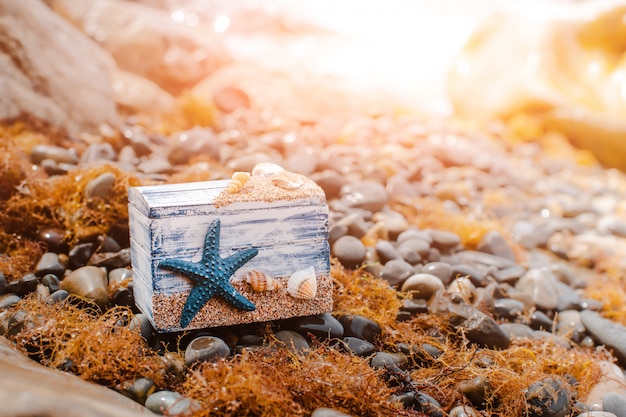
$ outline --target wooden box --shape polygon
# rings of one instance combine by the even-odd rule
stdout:
[[[161,332],[258,322],[324,313],[332,310],[332,280],[330,276],[328,233],[328,208],[323,190],[307,177],[285,172],[281,178],[278,174],[247,177],[245,187],[235,180],[226,180],[166,185],[135,187],[129,189],[129,213],[134,290],[137,307],[148,316],[156,329]]]

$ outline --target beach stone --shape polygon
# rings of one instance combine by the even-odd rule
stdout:
[[[299,333],[295,331],[289,330],[280,330],[274,334],[275,338],[282,342],[286,345],[288,349],[293,349],[297,352],[303,353],[309,349],[309,344],[306,338]]]
[[[24,114],[29,114],[54,126],[62,126],[72,132],[96,131],[101,123],[116,125],[119,120],[115,105],[109,72],[115,66],[110,56],[74,27],[52,11],[42,2],[29,3],[5,1],[0,4],[0,15],[4,17],[0,23],[0,31],[5,37],[0,55],[4,78],[12,81],[9,88],[5,88],[0,99],[0,119],[9,119]],[[42,151],[33,149],[34,162],[38,163],[51,156],[58,161],[76,163],[76,154],[67,159],[67,150],[62,148],[56,151]],[[40,39],[46,39],[46,47],[42,51]],[[53,152],[64,153],[63,158]],[[67,46],[71,39],[71,47]]]
[[[626,379],[623,370],[617,365],[608,361],[602,361],[598,362],[601,374],[597,383],[592,387],[584,401],[587,404],[593,409],[597,410],[602,409],[603,399],[610,393],[618,394],[626,398]]]
[[[461,276],[455,279],[448,285],[447,290],[450,293],[455,293],[459,295],[466,300],[470,300],[474,295],[476,287],[469,278]]]
[[[399,234],[396,240],[398,244],[409,240],[416,239],[422,240],[426,242],[430,245],[432,244],[432,237],[427,231],[421,230],[415,227],[416,226],[411,226],[404,231]]]
[[[586,310],[580,313],[580,318],[583,325],[591,336],[600,344],[602,344],[612,351],[622,366],[626,366],[626,327],[618,323],[602,317],[598,312]]]
[[[445,262],[429,262],[422,267],[421,272],[433,275],[440,279],[440,280],[444,285],[448,285],[451,281],[452,277],[452,269],[451,265]]]
[[[168,161],[175,165],[187,164],[193,158],[198,155],[204,155],[216,161],[220,161],[220,150],[221,142],[212,129],[197,126],[191,129],[176,133],[171,139],[170,147],[168,153]]]
[[[531,384],[525,391],[526,400],[529,407],[529,416],[538,417],[564,417],[568,415],[572,406],[572,395],[568,384],[562,380],[551,377],[547,377]]]
[[[187,347],[185,351],[185,364],[189,367],[198,362],[209,362],[227,358],[230,354],[230,349],[224,340],[214,336],[201,336],[192,340]]]
[[[0,270],[0,295],[2,295],[6,293],[7,283],[7,281],[5,276]]]
[[[342,340],[350,351],[354,354],[361,356],[368,356],[375,352],[376,348],[373,344],[365,340],[356,337],[348,336],[342,339]]]
[[[116,178],[114,174],[107,172],[100,175],[87,183],[85,187],[84,194],[86,199],[97,198],[105,200],[109,197],[110,193],[112,190],[116,180]]]
[[[52,293],[56,291],[60,288],[60,279],[55,275],[51,274],[47,274],[41,278],[41,283],[49,289],[50,293]]]
[[[401,287],[401,292],[412,292],[412,297],[419,299],[430,300],[437,292],[444,291],[445,287],[441,280],[434,275],[426,273],[420,273],[409,276],[403,283]]]
[[[399,243],[396,249],[399,255],[407,262],[413,265],[415,265],[421,262],[423,258],[427,257],[429,253],[430,245],[427,241],[417,238],[407,239]]]
[[[509,259],[479,251],[464,250],[455,253],[454,256],[458,263],[463,263],[473,265],[480,265],[489,267],[493,267],[498,269],[502,269],[516,265],[514,261],[509,260]]]
[[[524,303],[518,300],[512,299],[500,298],[502,299],[496,299],[494,305],[494,311],[496,318],[500,318],[508,320],[513,320],[517,318],[523,311],[525,306]]]
[[[395,368],[402,369],[409,365],[409,358],[405,354],[399,353],[393,353],[389,352],[379,351],[374,354],[370,360],[370,366],[375,369],[386,368]]]
[[[143,313],[138,313],[133,316],[128,326],[130,330],[138,330],[141,335],[145,340],[150,341],[154,333],[154,329],[151,324],[148,316]]]
[[[6,293],[8,294],[1,295],[0,298],[0,309],[3,309],[9,307],[17,303],[22,299],[19,295],[11,293]]]
[[[24,296],[35,291],[38,283],[38,280],[35,274],[29,273],[23,276],[18,280],[13,281],[7,284],[6,291],[8,293],[14,293],[20,296]]]
[[[138,403],[144,406],[148,396],[155,392],[156,386],[153,380],[146,378],[139,378],[133,381],[127,381],[120,386],[115,388],[120,392]]]
[[[39,236],[39,240],[45,244],[48,250],[52,251],[56,251],[61,249],[65,246],[64,243],[65,232],[63,229],[52,227],[47,227],[42,229],[41,229],[38,235]]]
[[[542,310],[553,310],[558,307],[559,297],[556,277],[549,269],[543,268],[540,269],[534,268],[526,272],[516,283],[515,287],[519,292],[527,295],[535,306]]]
[[[366,250],[365,246],[361,241],[361,240],[353,236],[347,235],[341,237],[334,242],[331,249],[332,254],[337,257],[342,264],[347,268],[355,268],[362,264],[366,256]]]
[[[606,411],[599,411],[595,410],[597,411],[589,411],[582,413],[579,414],[575,417],[620,417],[618,416],[617,416],[613,413]]]
[[[508,243],[501,234],[497,231],[492,230],[486,233],[478,244],[476,248],[479,251],[488,253],[504,258],[515,261],[515,255],[512,249]]]
[[[626,222],[614,216],[604,216],[598,221],[597,228],[600,233],[611,234],[622,238],[626,237]]]
[[[89,163],[101,161],[106,162],[114,161],[117,155],[116,151],[111,144],[107,142],[101,143],[93,143],[88,146],[83,153],[80,158],[80,163]]]
[[[444,253],[456,248],[460,245],[461,241],[460,237],[456,234],[452,232],[445,231],[432,229],[425,229],[426,232],[431,236],[432,240],[432,246]]]
[[[106,272],[100,268],[93,266],[83,266],[73,271],[62,280],[60,288],[76,295],[90,299],[96,302],[100,307],[105,308],[109,302],[109,296],[108,296]]]
[[[474,409],[468,406],[464,405],[459,405],[451,409],[449,413],[449,417],[480,417],[480,414]]]
[[[46,160],[51,160],[58,164],[63,163],[75,164],[79,161],[75,150],[52,145],[37,145],[32,148],[30,155],[32,163],[39,164]]]
[[[126,287],[132,280],[133,276],[132,269],[128,268],[116,268],[111,270],[108,274],[108,288],[110,292],[111,292],[120,287]]]
[[[104,267],[108,269],[125,268],[131,266],[131,257],[130,248],[124,248],[117,252],[111,253],[94,253],[88,260],[87,264],[98,267]]]
[[[499,327],[495,320],[468,304],[456,294],[450,295],[440,295],[433,298],[429,307],[430,314],[447,315],[449,321],[452,326],[463,331],[468,340],[479,345],[494,349],[505,349],[510,343],[510,338]]]
[[[198,410],[200,406],[198,402],[182,395],[176,392],[164,390],[162,391],[155,392],[148,396],[145,402],[145,407],[149,410],[156,414],[161,415],[175,416],[182,415],[188,415],[195,410]]]
[[[75,416],[94,417],[137,417],[142,416],[146,417],[153,415],[143,407],[125,396],[105,387],[85,381],[74,375],[40,365],[15,349],[7,339],[0,337],[0,367],[2,374],[0,381],[0,401],[1,405],[0,416],[36,416],[59,417]]]
[[[340,411],[329,408],[321,407],[322,408],[317,408],[312,412],[311,417],[353,417],[349,414],[347,414]]]
[[[395,259],[387,262],[381,271],[380,277],[388,282],[392,286],[398,286],[411,275],[414,273],[414,269],[412,265],[405,261],[401,259]]]
[[[551,331],[553,327],[553,320],[544,313],[536,310],[531,313],[529,325],[532,329],[536,330],[540,330]]]
[[[523,267],[519,265],[514,265],[501,269],[497,269],[490,272],[491,276],[501,283],[506,283],[514,285],[519,279],[527,270]]]
[[[381,328],[376,322],[360,315],[344,315],[337,318],[343,327],[344,331],[344,337],[347,336],[359,338],[369,342],[374,342],[375,338],[381,333]]]
[[[93,243],[82,243],[78,244],[71,248],[68,254],[68,265],[70,269],[75,269],[84,266],[97,248]]]
[[[45,252],[42,256],[36,265],[34,270],[34,274],[38,277],[42,277],[47,274],[52,274],[58,277],[63,277],[65,269],[64,265],[60,262],[58,254],[53,252]]]
[[[428,305],[427,300],[419,299],[412,299],[406,298],[402,300],[402,305],[400,309],[407,312],[411,315],[421,313],[427,313],[428,309]]]
[[[512,339],[521,338],[536,338],[537,336],[534,330],[528,326],[524,324],[520,323],[501,323],[499,326],[502,331],[508,336]]]
[[[351,207],[367,210],[375,213],[381,211],[387,203],[388,196],[385,186],[378,182],[366,180],[345,184],[340,191],[340,197]]]
[[[602,400],[602,411],[613,413],[617,417],[626,417],[626,397],[617,393],[613,392],[608,392]]]
[[[216,107],[221,111],[225,113],[231,113],[240,108],[250,108],[250,100],[247,94],[243,91],[237,88],[231,86],[227,86],[214,93],[213,98]]]
[[[456,264],[451,266],[451,275],[453,278],[466,277],[477,287],[482,287],[488,284],[487,276],[487,272],[478,270],[479,269],[467,264]]]
[[[319,315],[299,317],[285,321],[285,327],[295,331],[306,337],[310,334],[321,340],[337,338],[342,338],[344,334],[344,329],[341,323],[330,314],[328,313],[324,313]]]
[[[469,380],[463,381],[459,385],[459,389],[474,406],[479,407],[483,404],[485,400],[490,394],[492,387],[488,380],[482,376],[478,376]]]
[[[49,304],[56,304],[56,303],[64,301],[69,295],[69,291],[59,289],[59,290],[52,292],[50,295],[45,301]]]
[[[396,259],[400,256],[397,252],[395,248],[392,243],[386,240],[378,240],[375,245],[376,253],[379,260],[383,265],[387,262],[393,259]]]
[[[582,324],[581,313],[575,310],[565,310],[559,312],[557,319],[557,335],[566,336],[577,342],[581,340],[586,330],[584,325]]]
[[[425,414],[430,417],[445,417],[446,415],[440,403],[430,395],[418,391],[415,400],[416,405],[415,408],[419,411]]]

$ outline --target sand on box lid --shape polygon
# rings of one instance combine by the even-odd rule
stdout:
[[[329,275],[328,210],[323,190],[306,176],[283,172],[271,175],[236,175],[230,180],[130,188],[129,193],[129,215],[136,302],[158,331],[166,331],[231,325],[317,314],[332,311],[332,280]],[[305,269],[312,272],[308,284],[317,287],[313,297],[305,299],[293,297],[287,290],[291,276]],[[257,291],[243,277],[253,271],[259,271],[281,282],[281,287],[273,291]]]

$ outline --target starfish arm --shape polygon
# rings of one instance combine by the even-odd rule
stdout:
[[[203,270],[195,263],[184,261],[172,259],[165,259],[159,263],[159,267],[168,270],[176,272],[182,274],[191,279],[196,283],[201,283],[203,279]]]
[[[229,278],[239,269],[250,260],[255,257],[258,253],[258,249],[254,248],[249,249],[241,250],[228,257],[223,259],[221,262],[224,268],[224,272]]]
[[[216,220],[212,222],[206,235],[204,245],[202,259],[202,263],[206,263],[213,259],[219,259],[219,253],[220,231],[221,228],[220,220],[216,218]]]
[[[215,293],[215,288],[207,286],[195,286],[190,292],[181,313],[180,324],[182,328],[186,327],[205,304],[208,300],[212,298]]]
[[[231,284],[226,284],[221,286],[218,290],[222,296],[226,300],[233,305],[242,310],[248,311],[252,311],[256,309],[255,303],[253,303],[238,292]]]

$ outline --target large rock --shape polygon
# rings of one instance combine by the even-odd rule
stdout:
[[[225,52],[211,30],[198,27],[191,28],[185,24],[173,21],[166,12],[141,4],[118,0],[77,1],[73,0],[47,0],[52,8],[79,28],[105,48],[113,57],[120,68],[149,79],[170,93],[177,94],[191,87],[214,71],[227,60]]]
[[[118,120],[109,73],[114,64],[110,57],[93,42],[49,9],[43,2],[36,0],[17,1],[9,0],[0,0],[0,92],[0,119],[15,117],[26,113],[56,125],[62,125],[70,131],[95,130],[101,123],[116,124]]]
[[[73,375],[43,366],[25,357],[15,349],[7,339],[0,337],[0,405],[0,417],[27,416],[70,417],[76,416],[89,417],[139,417],[153,416],[154,414],[135,402],[112,390],[83,380]]]

